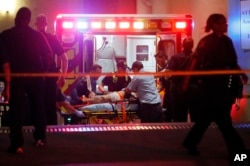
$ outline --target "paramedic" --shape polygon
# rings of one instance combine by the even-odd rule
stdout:
[[[140,116],[139,114],[142,123],[158,122],[162,122],[162,111],[160,95],[159,94],[156,86],[155,79],[153,75],[145,75],[146,73],[144,72],[143,65],[140,61],[135,61],[132,65],[132,70],[135,74],[131,81],[125,89],[126,94],[127,93],[136,92],[140,103],[139,107],[140,111]],[[142,76],[138,74],[143,73]]]
[[[125,61],[119,61],[116,66],[117,66],[117,72],[115,72],[112,76],[108,76],[104,77],[101,83],[99,84],[98,89],[103,95],[104,93],[104,86],[107,86],[108,88],[108,92],[110,92],[119,91],[126,87],[131,80],[130,76],[128,76],[126,72],[127,66]]]
[[[88,76],[80,77],[78,78],[75,85],[74,86],[73,90],[70,93],[70,104],[73,105],[79,105],[84,104],[81,99],[83,95],[84,96],[87,98],[93,98],[96,94],[96,90],[97,80],[99,76],[98,75],[102,73],[102,66],[98,65],[99,64],[95,64],[91,67],[89,75],[93,74],[92,76],[86,75]]]
[[[65,81],[65,76],[64,74],[67,73],[68,63],[68,59],[63,48],[62,47],[56,36],[46,32],[47,28],[47,19],[45,15],[41,14],[36,17],[36,21],[35,24],[37,28],[46,39],[48,43],[51,48],[52,49],[54,62],[52,62],[49,68],[49,73],[58,73],[57,77],[46,77],[45,84],[45,105],[46,115],[47,125],[55,125],[57,124],[56,105],[56,93],[57,87],[61,87],[64,85]],[[60,60],[58,65],[57,63],[56,65],[55,59]],[[65,73],[63,74],[59,74],[60,72]]]

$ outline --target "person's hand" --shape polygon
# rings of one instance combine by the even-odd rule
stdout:
[[[10,95],[10,84],[6,83],[5,86],[5,88],[2,94],[2,95],[4,98],[4,103],[7,103],[5,104],[9,103]]]
[[[94,98],[95,97],[95,93],[91,91],[92,92],[90,92],[88,97],[90,98]]]
[[[235,104],[234,105],[234,109],[235,111],[239,111],[240,109],[240,99],[237,98]]]

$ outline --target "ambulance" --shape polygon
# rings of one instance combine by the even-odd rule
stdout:
[[[192,36],[193,24],[192,16],[187,14],[59,14],[55,21],[55,33],[66,52],[69,60],[68,70],[67,83],[63,90],[66,95],[79,73],[83,74],[88,72],[93,64],[98,64],[102,66],[102,71],[105,73],[111,73],[116,71],[116,64],[120,59],[125,61],[130,68],[134,61],[140,61],[143,63],[145,71],[157,72],[157,65],[154,56],[159,48],[158,47],[159,41],[164,41],[164,47],[169,59],[174,55],[181,51],[182,41],[188,36]]]

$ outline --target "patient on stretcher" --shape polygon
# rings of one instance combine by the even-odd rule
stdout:
[[[76,116],[80,117],[82,116],[78,116],[77,113],[86,111],[95,111],[93,112],[100,111],[108,111],[106,110],[112,111],[117,110],[121,110],[121,104],[120,102],[124,101],[129,95],[124,93],[126,92],[122,90],[121,91],[113,92],[103,95],[101,95],[95,96],[91,98],[81,97],[81,100],[86,104],[81,105],[73,106],[68,103],[69,102],[64,101],[63,104],[61,101],[60,105],[66,109],[66,111],[70,113],[72,112],[77,115]],[[138,105],[136,104],[132,104],[126,103],[125,106],[126,109],[132,110],[136,110],[138,109]],[[136,98],[134,96],[132,97],[135,102]]]
[[[125,95],[125,91],[121,90],[122,91],[111,92],[107,94],[103,95],[98,95],[91,98],[87,98],[83,96],[81,99],[83,102],[84,103],[91,104],[106,103],[114,103],[118,101],[124,100]]]

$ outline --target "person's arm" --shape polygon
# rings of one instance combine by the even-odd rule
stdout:
[[[98,91],[101,93],[99,94],[104,94],[104,84],[101,82],[102,83],[98,84]]]
[[[137,87],[139,83],[137,77],[136,79],[136,75],[127,86],[128,87],[124,88],[125,93],[130,94],[133,92],[136,92]]]
[[[104,86],[108,84],[106,83],[110,81],[108,79],[110,78],[107,76],[105,76],[102,80],[98,86],[98,90],[100,93],[101,94],[105,94]]]
[[[247,84],[249,78],[248,77],[246,73],[241,73],[241,77],[242,81],[243,84]],[[239,64],[238,63],[237,68],[240,70],[242,70]]]
[[[61,74],[57,82],[58,87],[62,87],[65,83],[65,78],[67,73],[68,67],[68,59],[66,53],[64,53],[59,56],[58,57],[60,58],[61,62]]]

